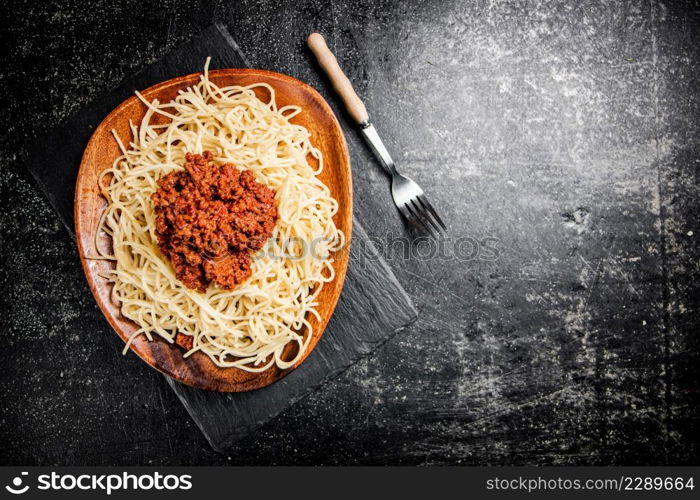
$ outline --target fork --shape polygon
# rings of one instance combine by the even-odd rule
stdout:
[[[340,67],[335,57],[328,47],[323,36],[317,33],[312,33],[307,40],[307,44],[315,56],[319,64],[330,80],[336,92],[341,98],[346,109],[353,120],[358,124],[363,135],[387,172],[391,177],[392,197],[399,211],[408,222],[422,228],[434,237],[446,232],[447,228],[437,212],[427,199],[419,185],[409,178],[398,173],[394,162],[370,120],[366,107],[353,88],[351,83]]]

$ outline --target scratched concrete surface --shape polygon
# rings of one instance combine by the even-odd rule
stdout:
[[[13,22],[0,23],[5,46],[1,76],[6,98],[0,115],[7,133],[1,138],[2,274],[0,278],[4,347],[0,352],[0,464],[697,464],[699,452],[698,227],[698,168],[700,164],[700,3],[616,1],[431,2],[284,0],[263,3],[200,1],[62,1],[14,3]],[[225,22],[253,65],[288,73],[312,84],[339,106],[302,44],[312,30],[323,32],[361,95],[401,169],[421,183],[450,224],[450,239],[439,249],[420,239],[406,246],[401,221],[391,203],[385,177],[342,112],[353,160],[357,213],[420,310],[420,321],[377,353],[249,436],[226,457],[213,453],[163,379],[134,356],[121,357],[121,342],[107,329],[83,279],[73,242],[24,168],[21,157],[32,141],[144,64],[153,61],[215,20]]]

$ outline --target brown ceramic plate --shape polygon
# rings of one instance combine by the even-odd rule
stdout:
[[[117,304],[110,298],[111,285],[99,275],[114,266],[112,262],[86,259],[86,255],[94,255],[93,243],[100,217],[107,204],[99,192],[97,181],[99,172],[110,167],[120,152],[110,130],[115,129],[121,138],[130,137],[129,119],[138,124],[147,109],[135,96],[126,100],[108,115],[96,129],[89,142],[82,158],[75,191],[75,228],[81,262],[90,287],[100,308],[113,328],[125,342],[137,328],[136,324],[121,315]],[[327,102],[311,87],[289,76],[263,70],[247,69],[210,70],[210,79],[218,85],[247,85],[258,82],[268,83],[276,90],[276,102],[279,107],[291,104],[300,105],[304,110],[291,121],[306,127],[311,132],[313,144],[323,152],[325,163],[321,178],[339,203],[340,209],[334,220],[338,228],[344,232],[349,242],[352,228],[352,192],[350,164],[346,142],[338,122]],[[131,347],[146,363],[180,382],[203,389],[230,392],[248,391],[266,386],[280,379],[303,362],[318,342],[333,312],[342,289],[348,263],[349,253],[346,248],[335,255],[336,280],[325,285],[319,297],[319,321],[311,314],[308,318],[313,327],[313,335],[308,350],[295,366],[284,371],[274,366],[261,373],[251,373],[235,368],[219,368],[204,354],[198,352],[185,360],[183,350],[160,339],[149,342],[142,335],[135,339]],[[180,90],[198,83],[200,73],[168,80],[142,91],[143,96],[149,101],[156,98],[162,103],[171,101]],[[109,236],[101,234],[102,244],[109,245]],[[262,99],[270,98],[261,94]]]

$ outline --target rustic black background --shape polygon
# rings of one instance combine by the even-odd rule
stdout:
[[[424,2],[285,0],[271,2],[181,1],[8,2],[4,5],[1,114],[2,268],[0,287],[3,347],[0,351],[0,464],[253,464],[697,464],[699,452],[698,236],[700,144],[700,4],[652,1],[589,2],[529,1]],[[224,21],[253,66],[281,71],[311,83],[339,107],[303,46],[308,32],[322,31],[357,88],[401,168],[422,184],[450,224],[450,238],[438,256],[425,240],[404,248],[402,224],[390,200],[386,178],[341,112],[353,156],[357,216],[378,244],[419,310],[419,321],[375,354],[245,439],[226,456],[212,451],[162,377],[133,356],[121,357],[121,342],[106,327],[84,281],[73,242],[24,167],[23,154],[37,138],[145,64],[155,60],[214,21]]]

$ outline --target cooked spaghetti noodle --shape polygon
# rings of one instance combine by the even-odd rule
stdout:
[[[140,125],[130,124],[133,138],[127,145],[114,133],[122,154],[100,177],[99,184],[108,204],[101,220],[95,243],[99,258],[115,260],[115,269],[103,275],[113,283],[112,298],[121,304],[121,314],[139,325],[125,346],[125,353],[136,336],[144,335],[151,341],[156,335],[173,344],[178,333],[191,337],[193,347],[184,354],[189,356],[198,351],[207,354],[219,367],[235,367],[252,372],[264,371],[274,365],[283,369],[291,366],[302,357],[312,336],[308,315],[317,315],[317,298],[323,284],[334,280],[332,253],[342,248],[345,238],[332,221],[339,205],[317,175],[323,170],[323,155],[312,145],[309,130],[289,121],[303,110],[297,106],[276,107],[274,89],[266,84],[219,87],[209,80],[207,59],[204,72],[198,84],[183,91],[170,103],[149,102],[137,92],[147,109]],[[252,171],[257,181],[275,190],[279,217],[266,246],[254,255],[251,277],[232,290],[221,289],[212,283],[202,294],[186,287],[177,279],[171,265],[158,250],[152,194],[157,188],[157,180],[169,173],[183,169],[186,153],[200,153],[211,150],[215,163],[232,163],[238,168]],[[112,236],[112,253],[98,246],[100,231]],[[256,96],[255,89],[270,94],[269,102],[264,102]]]

